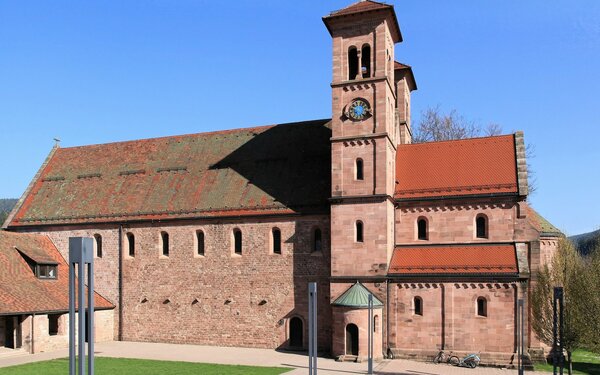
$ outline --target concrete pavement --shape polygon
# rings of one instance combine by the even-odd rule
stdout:
[[[95,350],[97,356],[192,362],[277,367],[287,367],[293,370],[288,375],[303,375],[308,374],[308,356],[304,353],[280,352],[268,349],[258,349],[153,343],[121,342],[115,342],[96,343]],[[475,369],[459,368],[443,364],[437,365],[405,360],[386,360],[375,364],[375,373],[382,375],[460,375],[464,374],[473,375],[517,375],[516,371],[512,370],[489,368],[479,368]],[[365,374],[367,369],[367,363],[341,363],[328,358],[318,358],[319,375],[342,374]],[[0,358],[0,368],[15,365],[51,359],[68,357],[68,349],[32,355],[15,356],[7,358]]]

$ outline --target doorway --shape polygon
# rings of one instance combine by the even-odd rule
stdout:
[[[19,316],[4,316],[4,341],[3,345],[8,348],[12,349],[16,349],[21,348],[22,345],[21,320]]]
[[[290,348],[295,349],[299,349],[303,348],[303,324],[302,320],[298,317],[294,317],[290,320],[289,327],[289,344]]]
[[[359,334],[358,327],[354,324],[348,324],[346,327],[346,355],[358,356],[359,348]]]

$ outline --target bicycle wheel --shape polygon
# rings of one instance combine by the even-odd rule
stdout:
[[[441,351],[440,353],[439,353],[434,357],[433,362],[433,363],[438,364],[443,361],[443,355]]]
[[[448,362],[449,363],[452,365],[457,366],[459,365],[460,361],[458,357],[456,356],[451,356]]]

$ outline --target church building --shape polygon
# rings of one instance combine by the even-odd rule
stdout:
[[[308,282],[318,283],[318,350],[346,361],[367,357],[368,294],[374,294],[373,332],[376,357],[428,359],[442,349],[457,353],[480,352],[483,364],[509,365],[517,361],[517,300],[525,299],[527,351],[534,357],[543,353],[543,346],[530,329],[528,299],[538,270],[555,251],[560,232],[541,217],[527,204],[528,186],[523,133],[459,140],[411,144],[411,93],[418,88],[411,67],[395,60],[395,45],[403,40],[394,7],[384,3],[362,0],[322,18],[333,41],[332,118],[294,123],[67,148],[54,147],[3,226],[9,231],[46,235],[66,259],[69,237],[82,236],[95,238],[95,290],[114,306],[114,340],[121,340],[304,350],[307,346]]]

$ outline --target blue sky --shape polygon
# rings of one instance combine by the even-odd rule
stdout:
[[[331,117],[331,41],[320,17],[349,4],[345,1],[317,1],[245,0],[228,2],[189,0],[119,1],[4,1],[0,2],[0,142],[4,162],[0,171],[0,197],[19,197],[54,144],[53,137],[60,137],[63,147]],[[413,93],[413,118],[416,123],[423,108],[439,105],[444,112],[453,109],[480,124],[499,123],[506,133],[523,129],[526,141],[535,145],[536,157],[531,161],[539,189],[529,198],[536,209],[570,235],[600,228],[599,170],[600,108],[600,4],[597,0],[466,1],[414,0],[393,2],[405,41],[396,47],[396,59],[413,66],[419,90]]]

